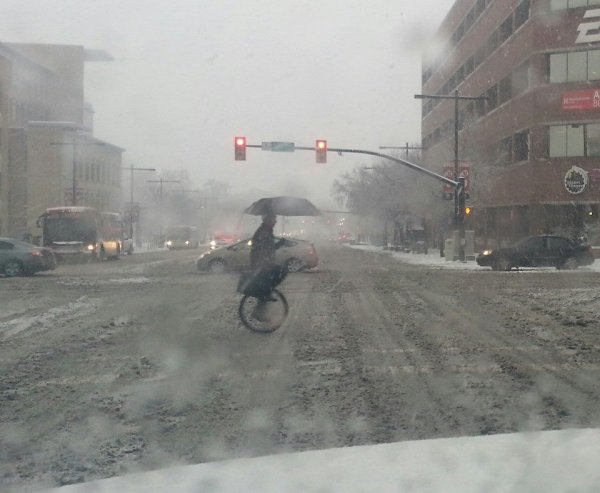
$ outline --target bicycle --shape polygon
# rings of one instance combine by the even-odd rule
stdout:
[[[285,270],[280,266],[260,273],[242,272],[237,290],[244,295],[239,303],[238,312],[242,325],[255,332],[268,333],[273,332],[283,325],[289,313],[289,307],[286,297],[274,287],[281,283],[286,276]]]

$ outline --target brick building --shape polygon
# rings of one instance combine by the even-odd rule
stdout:
[[[475,230],[481,246],[509,242],[530,234],[545,232],[558,232],[574,236],[585,233],[593,243],[600,244],[600,231],[598,219],[600,199],[600,0],[457,0],[439,28],[438,36],[444,43],[443,54],[423,60],[423,94],[453,94],[456,89],[463,96],[486,96],[486,101],[459,101],[459,155],[470,167],[472,215],[467,219],[467,226]],[[422,138],[424,163],[429,167],[441,171],[444,163],[452,162],[454,154],[454,102],[450,100],[422,100]]]

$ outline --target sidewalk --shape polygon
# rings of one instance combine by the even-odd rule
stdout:
[[[440,257],[438,249],[430,249],[428,254],[422,254],[399,252],[385,250],[381,247],[369,245],[347,245],[351,248],[383,254],[390,255],[396,260],[410,264],[421,265],[436,269],[468,270],[485,271],[490,271],[490,267],[480,267],[474,260],[462,262],[458,261],[447,261],[444,257]],[[575,272],[600,272],[600,259],[597,259],[592,265],[578,268]],[[518,272],[560,272],[564,273],[567,271],[560,271],[554,268],[538,268],[534,269],[520,268]]]

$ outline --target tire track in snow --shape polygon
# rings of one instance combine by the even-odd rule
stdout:
[[[45,312],[37,315],[25,316],[19,317],[0,323],[0,339],[7,340],[26,332],[30,335],[37,334],[49,330],[72,320],[92,314],[97,311],[101,303],[99,299],[89,299],[85,295],[75,301],[67,304],[51,308]]]

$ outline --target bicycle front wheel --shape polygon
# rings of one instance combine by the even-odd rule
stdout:
[[[289,310],[288,303],[284,295],[276,289],[272,289],[271,300],[265,301],[261,301],[257,298],[246,295],[241,299],[238,310],[240,319],[245,326],[252,331],[266,333],[273,332],[279,328],[284,322],[287,317]]]

